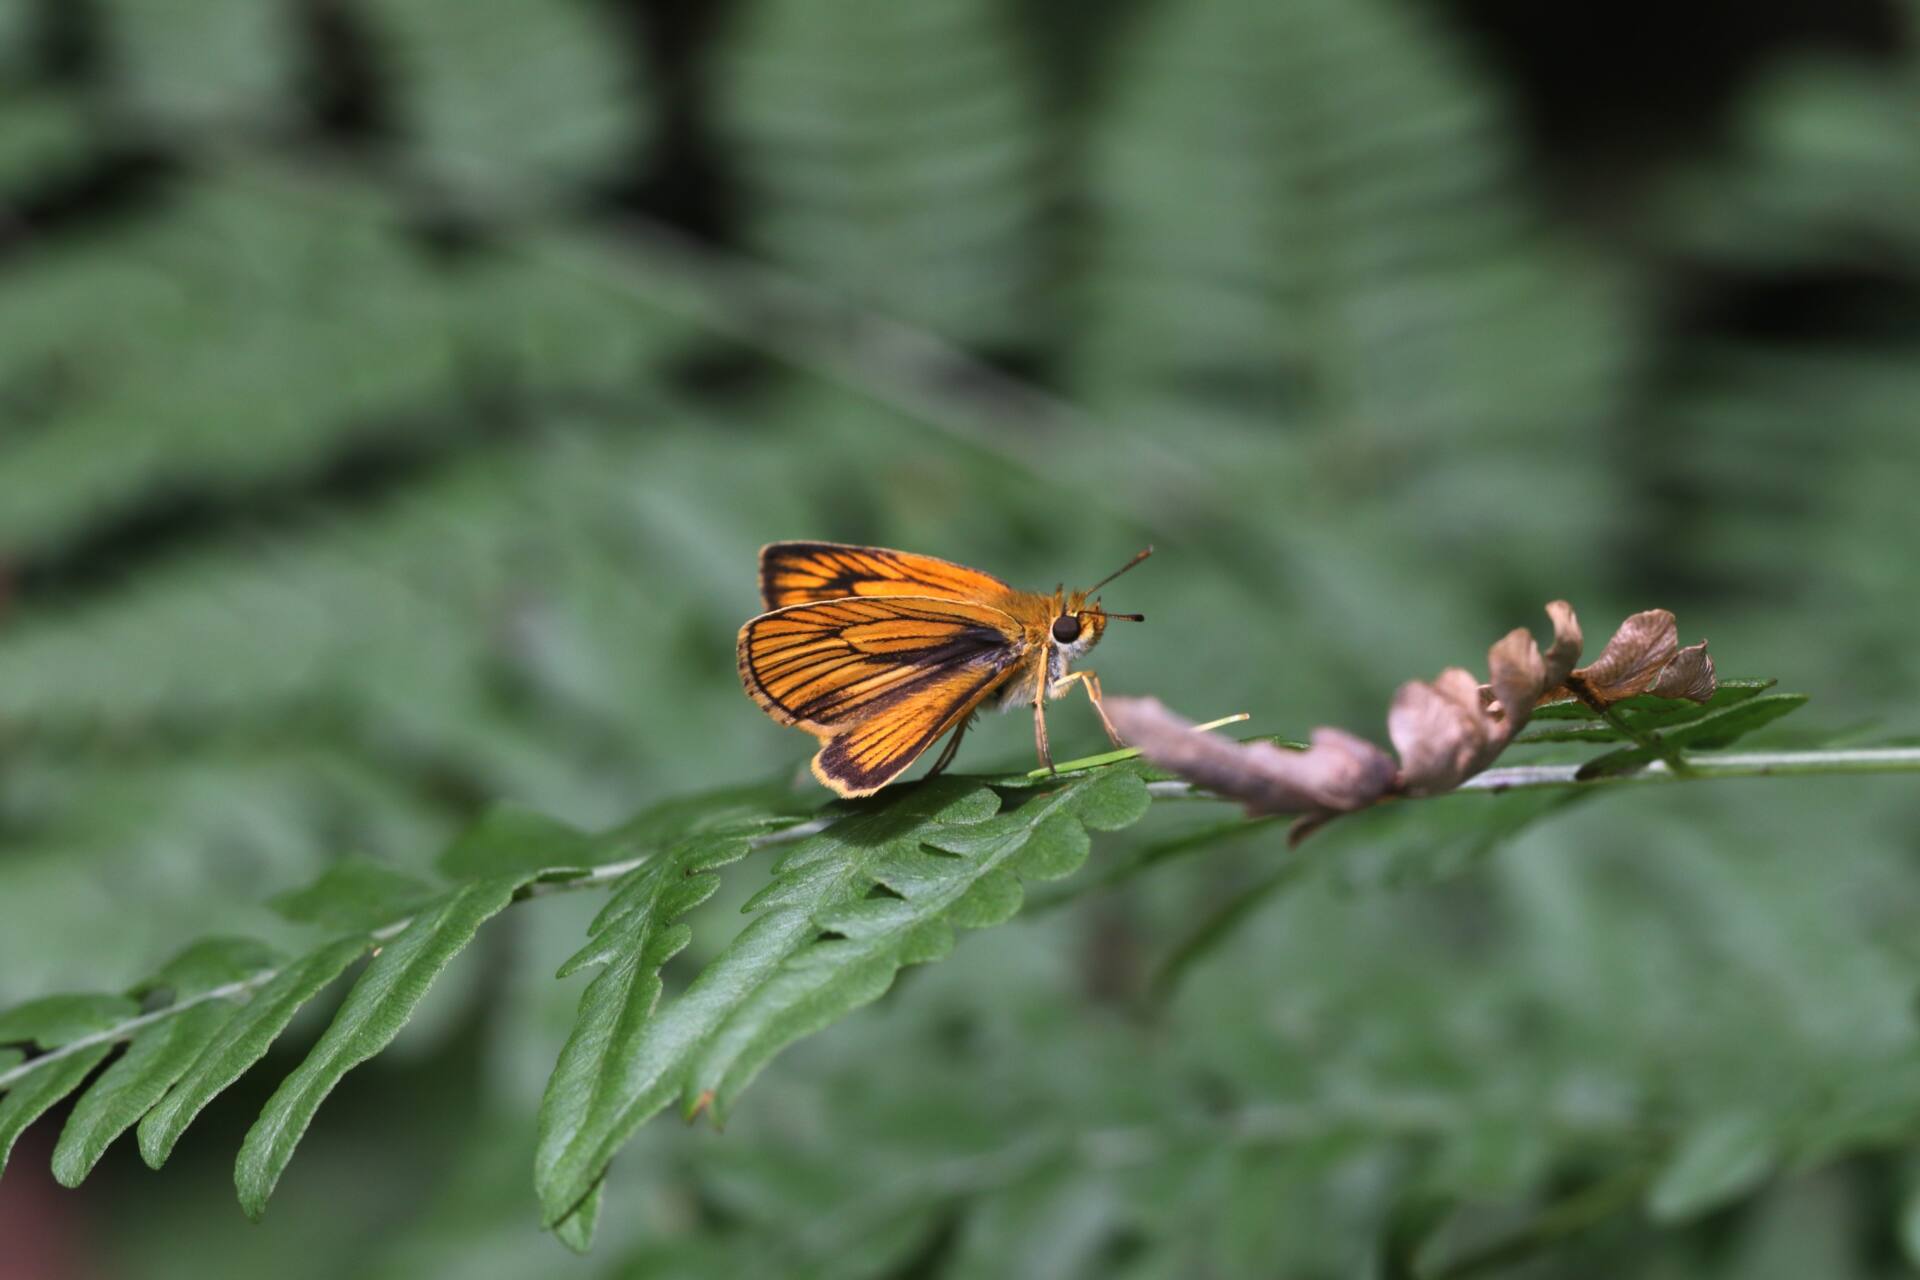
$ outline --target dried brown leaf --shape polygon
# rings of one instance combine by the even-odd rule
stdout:
[[[1544,678],[1548,689],[1562,684],[1578,662],[1583,646],[1583,634],[1576,614],[1570,603],[1562,600],[1547,603],[1546,609],[1553,626],[1555,638],[1544,656]]]
[[[1555,636],[1544,654],[1527,628],[1515,629],[1488,650],[1489,683],[1482,685],[1467,670],[1450,667],[1433,680],[1401,684],[1388,711],[1388,729],[1400,764],[1377,746],[1338,729],[1318,728],[1307,751],[1288,751],[1263,743],[1241,744],[1207,736],[1151,698],[1116,698],[1108,704],[1123,735],[1154,763],[1220,795],[1240,800],[1256,813],[1303,815],[1292,832],[1296,840],[1341,813],[1365,807],[1391,795],[1425,796],[1448,792],[1491,765],[1529,720],[1537,704],[1570,695],[1569,686],[1579,682],[1583,694],[1611,701],[1645,692],[1704,701],[1714,692],[1714,670],[1703,643],[1680,650],[1673,614],[1655,609],[1629,617],[1591,667],[1576,669],[1584,640],[1578,617],[1567,601],[1551,601],[1546,607]]]
[[[1449,668],[1433,682],[1410,681],[1399,687],[1388,714],[1389,735],[1400,757],[1400,784],[1411,794],[1427,794],[1450,789],[1470,774],[1496,731],[1493,713],[1481,703],[1479,683],[1463,668]]]
[[[1671,611],[1656,609],[1634,614],[1623,622],[1596,661],[1575,673],[1600,700],[1609,703],[1646,692],[1678,652],[1677,622]]]
[[[1462,669],[1450,669],[1433,683],[1410,682],[1399,689],[1389,714],[1389,732],[1401,757],[1400,790],[1411,795],[1428,795],[1450,790],[1490,765],[1525,724],[1544,692],[1565,680],[1580,651],[1581,635],[1576,614],[1565,601],[1555,601],[1546,606],[1556,637],[1545,655],[1527,629],[1518,627],[1488,649],[1489,684],[1480,686]]]
[[[1716,673],[1705,640],[1681,649],[1672,661],[1660,673],[1647,692],[1660,697],[1689,700],[1704,703],[1711,699],[1717,687]]]
[[[1169,711],[1158,699],[1114,697],[1106,703],[1120,733],[1151,762],[1220,795],[1238,799],[1257,812],[1269,814],[1343,812],[1371,805],[1394,784],[1396,770],[1391,756],[1372,743],[1333,727],[1315,730],[1308,750],[1291,750],[1263,742],[1239,743],[1196,731],[1193,723]]]
[[[1509,722],[1517,711],[1522,723],[1529,714],[1536,698],[1546,687],[1546,664],[1537,644],[1526,629],[1518,628],[1494,644],[1488,651],[1489,683],[1481,692],[1491,694],[1492,709],[1501,724]]]
[[[1593,664],[1573,670],[1555,683],[1543,700],[1550,701],[1577,696],[1592,705],[1604,706],[1645,693],[1705,703],[1716,689],[1714,669],[1704,641],[1684,649],[1679,648],[1677,623],[1671,611],[1657,609],[1636,613],[1624,621]]]

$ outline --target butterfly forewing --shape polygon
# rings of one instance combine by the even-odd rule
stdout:
[[[1025,642],[1014,619],[997,609],[965,602],[916,597],[843,599],[785,608],[752,619],[741,631],[739,650],[741,675],[755,699],[782,721],[832,727],[863,720],[921,692],[939,687],[947,676],[963,671],[1001,672],[1014,665]]]
[[[767,608],[774,609],[796,604],[853,597],[926,596],[952,600],[991,601],[1010,593],[1008,585],[991,575],[938,558],[888,549],[818,542],[779,542],[763,547],[760,559],[761,594]]]
[[[946,730],[956,725],[1021,666],[1030,645],[1020,624],[1002,610],[965,601],[921,597],[842,598],[778,609],[747,622],[739,636],[738,659],[743,682],[754,699],[778,720],[808,729],[824,741],[815,761],[816,774],[841,794],[868,794],[896,776]]]

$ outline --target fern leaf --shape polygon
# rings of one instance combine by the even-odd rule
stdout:
[[[1804,694],[1769,694],[1746,700],[1674,726],[1661,734],[1662,740],[1672,747],[1683,749],[1712,749],[1723,748],[1804,706],[1809,699]],[[1582,766],[1581,777],[1593,777],[1637,767],[1656,757],[1654,751],[1643,747],[1632,747],[1605,753]]]
[[[320,1104],[348,1070],[378,1053],[397,1035],[439,973],[472,939],[480,924],[503,908],[530,876],[518,873],[488,878],[456,890],[436,904],[424,908],[394,940],[379,951],[311,1053],[270,1098],[243,1143],[236,1167],[236,1184],[243,1209],[256,1220]]]
[[[1642,695],[1614,703],[1611,709],[1635,730],[1662,730],[1693,721],[1757,697],[1778,683],[1774,679],[1756,680],[1722,680],[1707,703]],[[1561,722],[1528,727],[1515,741],[1519,743],[1558,742],[1598,743],[1623,741],[1626,735],[1612,725],[1595,719],[1595,713],[1576,700],[1539,707],[1533,712],[1534,721]]]
[[[584,870],[604,858],[608,842],[598,842],[574,828],[531,810],[504,804],[493,807],[461,835],[436,859],[435,868],[450,879],[462,881],[501,875],[520,875],[530,879],[563,872]]]
[[[789,788],[746,787],[717,790],[656,805],[603,839],[608,847],[621,850],[650,849],[654,856],[617,881],[612,897],[589,927],[589,942],[560,968],[559,978],[599,964],[607,966],[583,994],[576,1024],[550,1078],[540,1113],[542,1152],[559,1140],[552,1135],[574,1123],[602,1077],[623,1029],[627,1040],[656,1007],[661,989],[659,969],[690,941],[690,929],[676,921],[718,889],[717,869],[746,855],[753,836],[792,824],[795,799]],[[556,1234],[567,1246],[583,1253],[590,1246],[602,1188],[596,1180],[585,1202],[555,1225]]]
[[[137,1007],[128,998],[110,995],[77,994],[49,996],[26,1002],[0,1014],[0,1044],[36,1044],[43,1049],[52,1049],[111,1026],[116,1022],[137,1012]]]
[[[79,1086],[87,1077],[112,1051],[112,1044],[102,1044],[62,1058],[57,1062],[30,1075],[0,1099],[0,1171],[4,1171],[5,1164],[14,1144],[29,1125]]]
[[[827,829],[803,842],[784,860],[774,882],[748,906],[761,912],[682,995],[653,1017],[657,981],[631,953],[590,985],[543,1100],[535,1179],[549,1227],[565,1221],[594,1189],[615,1152],[639,1126],[683,1092],[692,1057],[744,999],[815,932],[814,913],[867,891],[850,864],[897,847],[910,848],[937,824],[965,824],[989,819],[999,806],[993,791],[976,783],[940,779],[847,814]],[[616,922],[644,947],[657,926],[645,903],[675,904],[664,895],[652,900],[636,880],[602,913],[602,934]]]
[[[617,43],[610,41],[587,6],[555,5],[539,0],[485,0],[451,7],[428,0],[394,0],[368,9],[403,73],[398,79],[412,146],[447,167],[507,178],[564,169],[580,172],[614,162],[616,149],[630,142],[632,102],[619,93],[627,73]]]
[[[583,993],[575,1026],[557,1061],[542,1101],[536,1178],[557,1230],[572,1247],[584,1248],[591,1238],[591,1209],[599,1194],[598,1169],[584,1192],[589,1202],[575,1209],[577,1198],[560,1207],[546,1194],[553,1177],[549,1163],[554,1152],[563,1157],[589,1128],[615,1122],[621,1109],[620,1081],[631,1078],[636,1066],[634,1050],[647,1020],[653,1016],[661,992],[660,967],[689,942],[690,930],[677,919],[713,894],[719,883],[712,871],[745,855],[750,843],[743,837],[705,837],[686,841],[627,875],[589,929],[590,942],[562,966],[561,978],[595,964],[606,966]]]
[[[1683,1136],[1674,1147],[1648,1192],[1646,1207],[1656,1221],[1668,1223],[1686,1220],[1721,1206],[1745,1194],[1772,1173],[1778,1159],[1779,1127],[1768,1118],[1736,1111],[1709,1118]]]
[[[585,1254],[591,1249],[600,1211],[604,1198],[605,1184],[604,1180],[595,1183],[590,1193],[574,1212],[554,1227],[555,1236],[568,1248],[576,1253]]]
[[[254,939],[242,937],[213,937],[190,944],[165,964],[151,980],[136,989],[136,996],[155,991],[169,991],[173,1003],[191,999],[254,976],[275,967],[285,959],[275,948]]]
[[[1086,829],[1114,829],[1135,822],[1149,805],[1144,783],[1130,770],[1076,779],[990,821],[956,830],[930,832],[923,848],[897,846],[847,872],[864,891],[877,884],[895,896],[863,897],[815,914],[814,923],[827,933],[799,950],[733,1014],[695,1062],[690,1082],[697,1098],[709,1098],[716,1121],[723,1119],[742,1090],[781,1049],[885,993],[900,967],[942,959],[952,948],[954,928],[985,928],[1011,919],[1023,903],[1022,881],[1056,879],[1077,870],[1091,846]]]
[[[148,1166],[159,1169],[182,1133],[206,1105],[264,1055],[301,1007],[334,980],[367,949],[368,941],[362,936],[337,939],[285,967],[224,1023],[162,1100],[139,1122],[138,1139],[142,1155]]]
[[[79,1099],[53,1153],[52,1167],[56,1179],[68,1187],[79,1185],[115,1139],[145,1116],[204,1051],[239,1005],[234,996],[206,1000],[139,1032],[120,1059],[114,1062]],[[195,1000],[273,967],[281,959],[274,950],[249,938],[214,938],[195,943],[166,965],[147,987],[171,991],[174,1004]]]
[[[758,915],[726,951],[657,1017],[648,1017],[659,990],[649,965],[666,942],[628,940],[605,975],[647,972],[648,984],[637,992],[628,976],[617,1014],[607,992],[588,991],[573,1042],[599,1049],[601,1062],[563,1054],[566,1081],[556,1072],[537,1176],[546,1209],[559,1220],[596,1185],[612,1155],[640,1123],[678,1096],[689,1115],[710,1105],[719,1121],[739,1093],[779,1050],[883,994],[901,966],[939,959],[951,949],[954,930],[998,924],[1019,910],[1023,881],[1068,875],[1087,856],[1087,828],[1110,829],[1135,821],[1147,808],[1146,786],[1135,772],[1122,769],[1076,777],[1002,815],[993,790],[958,780],[916,788],[880,806],[852,813],[790,851],[776,867],[773,882],[746,906]],[[650,900],[633,902],[620,918],[659,928]],[[602,938],[591,950],[597,960],[615,949]]]
[[[1004,14],[964,0],[926,0],[914,6],[864,0],[824,10],[803,0],[773,0],[749,6],[717,50],[719,131],[738,160],[750,221],[746,236],[757,251],[882,311],[977,345],[1005,347],[1036,337],[1036,316],[1048,297],[1039,230],[1052,191],[1031,179],[1047,166],[1042,105],[1031,74],[1032,52]]]
[[[430,884],[370,859],[352,856],[330,865],[311,885],[274,896],[266,904],[285,919],[337,931],[366,931],[408,916],[435,895]]]
[[[294,45],[285,37],[286,12],[246,0],[200,0],[190,21],[181,10],[170,12],[133,0],[110,0],[101,8],[117,37],[116,47],[127,50],[122,89],[139,113],[163,112],[183,118],[207,118],[270,98],[287,74]]]
[[[55,1178],[64,1186],[78,1187],[116,1137],[141,1120],[207,1049],[235,1010],[234,1002],[219,1000],[204,1002],[139,1034],[123,1054],[80,1098],[55,1148],[52,1165]]]
[[[0,1042],[30,1042],[45,1050],[53,1050],[107,1028],[137,1011],[132,1001],[119,997],[96,995],[51,996],[16,1007],[0,1017]],[[101,1044],[65,1056],[24,1076],[0,1100],[0,1172],[4,1169],[12,1147],[27,1126],[79,1086],[112,1050],[112,1044]]]

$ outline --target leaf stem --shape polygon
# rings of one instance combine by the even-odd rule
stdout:
[[[1566,686],[1580,702],[1618,732],[1665,763],[1675,774],[1686,775],[1693,772],[1690,763],[1680,750],[1669,743],[1655,730],[1641,728],[1630,723],[1612,706],[1599,697],[1587,680],[1580,676],[1570,674],[1565,681]]]
[[[1749,777],[1834,775],[1920,772],[1920,748],[1899,747],[1817,751],[1732,753],[1692,756],[1685,761],[1685,772],[1676,771],[1664,760],[1653,761],[1637,771],[1582,779],[1578,777],[1579,763],[1492,768],[1465,780],[1456,791],[1501,793],[1512,790],[1547,788],[1583,789]],[[1186,781],[1148,782],[1149,793],[1162,799],[1218,798]],[[1437,796],[1395,799],[1394,804],[1442,798],[1452,792]]]

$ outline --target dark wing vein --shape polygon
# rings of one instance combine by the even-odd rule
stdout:
[[[1006,584],[993,576],[940,558],[888,549],[816,542],[779,542],[763,547],[760,559],[761,595],[768,609],[854,597],[926,597],[975,601],[992,600],[1010,591]]]
[[[750,621],[741,633],[739,651],[742,676],[751,694],[779,719],[826,727],[849,725],[875,717],[953,682],[955,697],[971,696],[977,684],[993,681],[1018,661],[1023,635],[1008,615],[987,607],[952,601],[891,597],[884,600],[849,599],[785,608]]]
[[[971,712],[1006,676],[1006,671],[983,669],[954,671],[936,687],[924,691],[919,701],[899,706],[893,712],[860,722],[826,741],[814,758],[815,773],[844,794],[865,794],[882,787],[910,766],[931,744]]]

